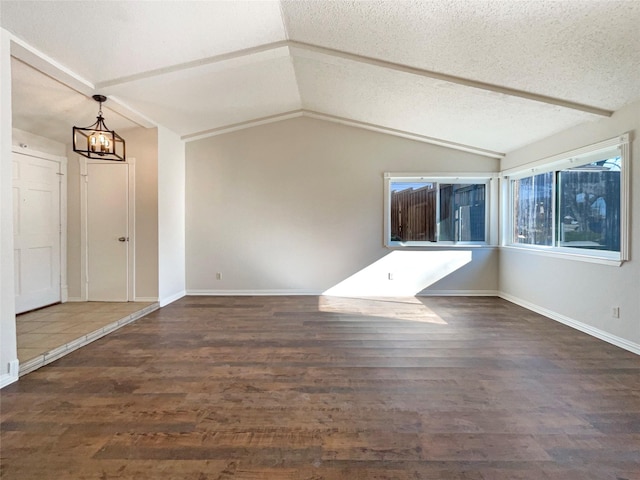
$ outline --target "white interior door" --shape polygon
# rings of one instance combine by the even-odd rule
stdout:
[[[97,163],[87,163],[87,208],[86,212],[87,258],[87,300],[92,301],[129,301],[129,295],[129,199],[129,165],[125,163],[103,162]]]
[[[61,220],[60,205],[61,163],[56,161],[12,152],[13,164],[14,239],[15,291],[15,300],[16,314],[37,308],[56,303],[61,301]]]

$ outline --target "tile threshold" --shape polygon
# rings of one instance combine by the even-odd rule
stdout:
[[[19,376],[23,376],[56,360],[120,328],[141,318],[154,311],[159,309],[159,302],[147,306],[140,310],[108,324],[67,343],[28,360],[20,364],[19,372]]]

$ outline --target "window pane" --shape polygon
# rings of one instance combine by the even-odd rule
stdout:
[[[620,181],[621,157],[615,157],[559,171],[559,226],[558,230],[560,246],[620,252]]]
[[[549,246],[553,245],[553,214],[552,209],[553,187],[553,171],[512,181],[514,208],[514,243],[536,245],[544,245]]]
[[[436,184],[431,182],[391,182],[390,186],[391,194],[390,210],[391,236],[390,240],[403,242],[414,241],[436,241]]]
[[[472,242],[485,242],[485,192],[486,188],[484,184],[440,184],[440,208],[439,241]]]
[[[486,188],[485,184],[441,184],[434,181],[390,181],[390,241],[395,242],[485,242],[485,206]]]

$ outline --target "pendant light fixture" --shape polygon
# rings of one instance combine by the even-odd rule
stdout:
[[[88,127],[73,127],[73,151],[86,157],[92,159],[122,161],[126,161],[125,148],[125,140],[114,131],[108,129],[102,116],[102,103],[107,100],[106,96],[100,95],[93,95],[93,99],[99,103],[99,110],[96,123]]]

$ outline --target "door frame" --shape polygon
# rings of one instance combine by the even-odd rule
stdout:
[[[59,229],[60,251],[60,294],[61,304],[68,301],[67,257],[67,167],[68,161],[67,157],[52,154],[35,150],[25,147],[12,145],[12,154],[14,153],[55,162],[59,164],[59,169],[58,173],[59,179],[59,201],[60,215],[59,219],[60,223]]]
[[[81,277],[80,281],[81,291],[80,293],[81,301],[88,301],[89,292],[88,281],[88,254],[90,246],[88,243],[88,220],[87,216],[88,212],[88,164],[103,164],[107,163],[118,164],[124,164],[128,166],[128,231],[129,240],[127,243],[128,254],[127,277],[127,293],[128,301],[135,301],[135,158],[127,158],[126,162],[103,160],[93,160],[78,156],[80,168],[80,215],[81,219],[80,232],[80,243]]]

